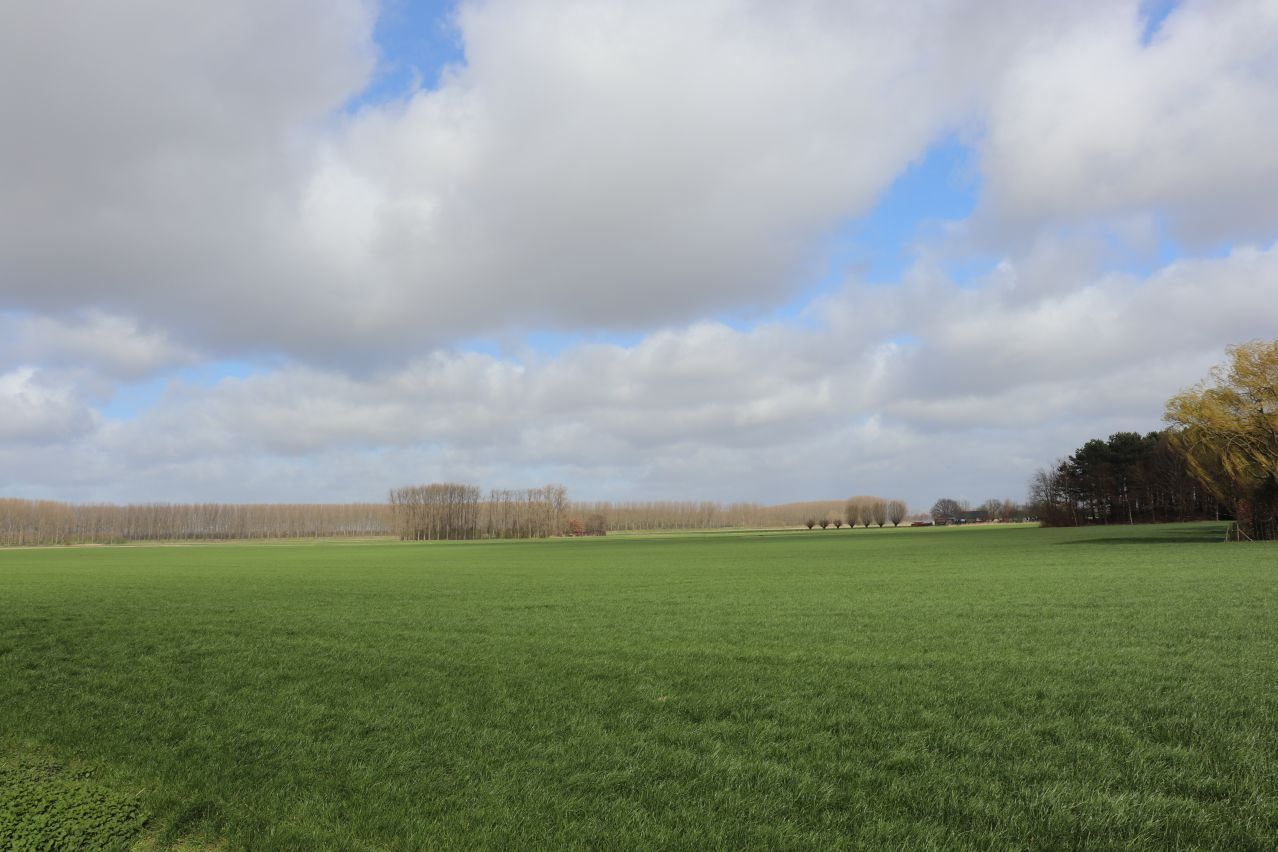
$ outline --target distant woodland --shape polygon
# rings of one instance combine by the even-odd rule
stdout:
[[[1106,439],[1092,439],[1050,468],[1038,471],[1030,482],[1030,509],[1045,524],[1051,526],[1074,526],[1090,524],[1145,523],[1220,518],[1222,505],[1191,473],[1181,452],[1176,448],[1173,436],[1165,432],[1137,433],[1119,432]]]
[[[84,504],[0,498],[0,545],[97,544],[169,541],[208,541],[395,536],[408,540],[508,538],[540,538],[565,535],[598,535],[613,531],[797,527],[805,525],[872,525],[880,513],[889,525],[905,504],[870,497],[773,505],[703,501],[571,502],[563,485],[526,489],[494,489],[485,492],[477,486],[452,482],[392,489],[387,503],[315,504]]]
[[[1145,435],[1125,432],[1090,441],[1052,467],[1038,472],[1031,481],[1031,505],[1047,525],[1167,521],[1217,517],[1237,521],[1232,531],[1238,539],[1278,539],[1278,340],[1249,342],[1228,348],[1229,361],[1214,368],[1206,380],[1168,400],[1164,415],[1169,429]]]

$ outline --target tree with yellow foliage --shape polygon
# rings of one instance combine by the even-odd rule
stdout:
[[[1167,405],[1165,419],[1171,426],[1172,440],[1185,458],[1191,473],[1221,501],[1233,507],[1241,535],[1254,539],[1278,539],[1278,339],[1271,342],[1255,341],[1228,348],[1229,363],[1212,368],[1210,379],[1172,398]]]

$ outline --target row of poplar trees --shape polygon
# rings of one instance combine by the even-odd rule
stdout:
[[[237,540],[331,537],[355,537],[385,535],[390,531],[390,512],[384,503],[321,504],[182,504],[148,503],[123,505],[101,504],[74,504],[57,501],[0,498],[0,546],[18,546],[196,540]]]
[[[467,540],[481,538],[543,538],[570,531],[567,491],[561,484],[529,489],[493,489],[485,500],[478,486],[454,483],[436,483],[428,485],[407,486],[390,490],[391,527],[402,540]]]

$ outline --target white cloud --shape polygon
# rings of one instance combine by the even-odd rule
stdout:
[[[341,119],[333,111],[369,80],[371,11],[357,0],[236,2],[195,10],[137,1],[73,13],[58,4],[26,4],[0,43],[0,105],[13,131],[0,144],[0,277],[10,306],[55,313],[96,308],[170,331],[185,343],[224,352],[250,347],[334,362],[353,355],[401,354],[474,335],[533,328],[646,328],[783,302],[809,281],[822,241],[841,221],[868,211],[885,187],[939,136],[967,119],[1013,44],[1084,13],[1084,6],[1031,15],[1018,3],[894,5],[813,1],[781,7],[742,0],[578,3],[538,0],[466,2],[457,15],[468,59],[433,89]]]
[[[91,311],[72,320],[37,316],[0,320],[0,363],[42,364],[65,368],[81,368],[95,373],[108,380],[135,380],[175,366],[192,364],[198,359],[197,354],[171,341],[164,331],[142,330],[131,318]]]
[[[988,214],[1019,229],[1047,221],[1088,222],[1097,217],[1165,216],[1177,236],[1198,246],[1231,239],[1270,239],[1278,230],[1278,4],[1265,0],[1188,0],[1170,14],[1149,44],[1142,44],[1143,23],[1131,3],[1116,3],[1077,20],[1069,28],[1025,42],[1013,56],[992,98],[984,149]]]
[[[95,424],[96,419],[92,411],[78,399],[71,386],[32,367],[23,367],[0,374],[0,445],[54,444],[68,441],[89,432]]]
[[[777,500],[865,491],[899,494],[919,505],[952,490],[974,499],[1019,493],[1029,470],[1095,435],[1158,428],[1163,400],[1202,376],[1228,342],[1268,333],[1278,325],[1278,299],[1255,297],[1278,281],[1278,247],[1239,250],[1225,258],[1177,262],[1148,277],[1102,276],[1071,289],[1027,298],[1015,292],[1016,262],[1010,259],[989,283],[965,288],[934,278],[909,291],[854,286],[818,306],[802,323],[775,322],[744,331],[709,322],[649,335],[633,346],[581,344],[554,356],[530,354],[521,359],[442,351],[386,371],[364,374],[292,364],[270,373],[222,381],[210,388],[176,382],[154,409],[133,421],[106,423],[79,443],[81,453],[112,461],[87,467],[80,486],[89,493],[141,497],[152,487],[178,499],[196,499],[204,488],[232,499],[259,499],[250,487],[281,499],[375,498],[392,483],[452,476],[499,484],[563,479],[581,496],[684,496]],[[881,305],[872,319],[849,309],[873,297]],[[893,342],[904,330],[914,342]]]
[[[196,5],[150,0],[84,4],[55,0],[20,0],[7,6],[0,34],[0,113],[6,118],[0,148],[0,306],[64,315],[97,309],[182,335],[198,332],[212,341],[235,342],[237,320],[265,310],[279,323],[279,307],[296,301],[300,288],[298,264],[281,259],[275,247],[292,229],[295,187],[311,167],[310,152],[330,115],[363,86],[374,64],[372,4],[363,0],[238,0]],[[274,290],[282,276],[294,279],[290,287]]]
[[[143,0],[85,7],[23,1],[0,31],[0,312],[0,471],[8,492],[99,499],[377,499],[388,484],[446,477],[503,485],[561,478],[583,496],[789,499],[856,492],[894,493],[924,504],[945,491],[976,500],[1018,492],[1029,470],[1091,436],[1157,426],[1163,398],[1199,377],[1227,344],[1278,329],[1278,146],[1278,12],[1264,0],[1183,3],[1145,47],[1137,0],[1041,4],[1014,2],[842,2],[490,0],[463,4],[457,18],[467,57],[432,90],[344,112],[372,74],[374,7],[359,0],[239,0],[190,8]],[[822,246],[834,229],[871,209],[891,183],[941,137],[957,131],[980,147],[984,185],[975,219],[948,225],[895,286],[850,286],[810,304],[797,321],[769,318],[768,307],[790,302],[824,272]],[[175,379],[154,407],[126,421],[92,411],[119,386],[204,360],[266,355],[282,367],[206,386]],[[591,343],[503,358],[456,350],[459,339],[632,330],[634,345]],[[1118,270],[1114,260],[1132,251],[1148,264],[1166,233],[1192,244],[1231,244],[1228,256],[1177,260],[1147,277]],[[946,253],[982,244],[1001,260],[990,275],[959,287],[942,273]],[[740,331],[714,317],[765,317]]]

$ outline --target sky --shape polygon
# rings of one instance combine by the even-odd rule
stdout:
[[[1229,344],[1278,335],[1278,2],[1274,0],[1077,0],[1068,4],[1014,0],[795,0],[630,0],[228,0],[206,4],[19,0],[6,5],[0,42],[0,496],[81,501],[371,502],[399,484],[449,480],[506,488],[563,482],[574,499],[784,502],[877,493],[924,511],[935,499],[1023,498],[1030,475],[1094,436],[1159,429],[1165,399],[1204,377]]]

